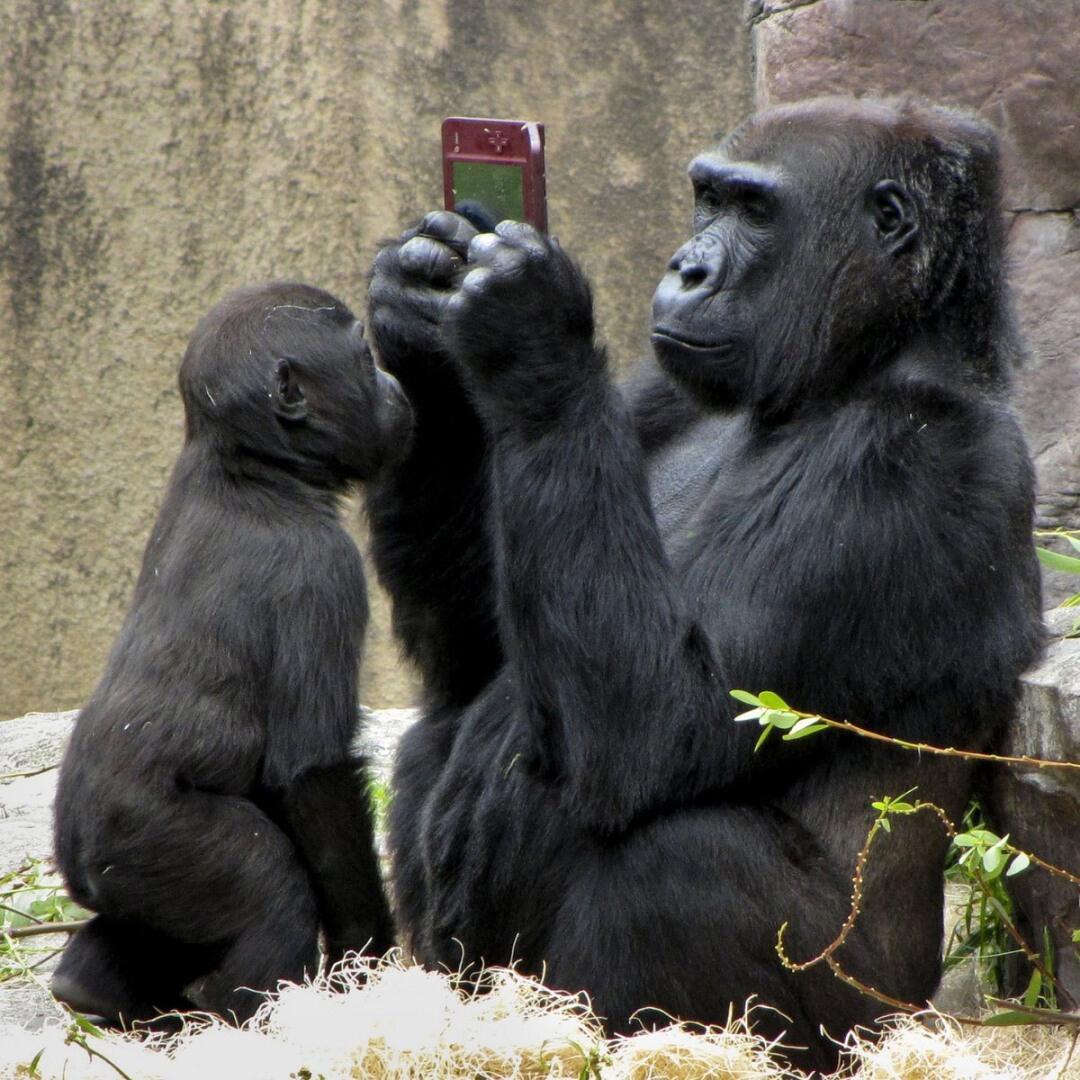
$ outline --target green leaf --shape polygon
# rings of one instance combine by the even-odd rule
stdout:
[[[1023,1004],[1032,1008],[1036,1007],[1038,1002],[1042,984],[1042,979],[1041,974],[1037,969],[1033,969],[1029,983],[1022,998]]]
[[[760,703],[771,709],[787,711],[791,708],[788,705],[780,696],[773,692],[766,690],[759,695],[759,699]],[[1080,559],[1077,564],[1080,565]]]
[[[1043,548],[1036,547],[1037,558],[1048,568],[1060,571],[1080,574],[1080,558],[1066,555]]]
[[[982,1021],[985,1026],[1016,1026],[1034,1023],[1033,1019],[1029,1014],[1015,1011],[1004,1011],[995,1014]]]
[[[755,695],[747,691],[739,689],[729,691],[730,696],[743,703],[755,706],[763,706],[762,701]]]
[[[754,746],[754,754],[758,751],[765,742],[774,729],[772,725],[766,725]]]
[[[736,715],[733,719],[737,722],[760,719],[766,712],[764,708],[759,706]]]
[[[817,722],[811,717],[803,717],[783,737],[784,740],[788,741],[805,737],[828,729],[829,725]]]
[[[1080,540],[1075,537],[1071,536],[1067,536],[1066,538],[1069,543],[1076,551],[1080,552]]]
[[[798,721],[799,717],[793,713],[769,708],[765,714],[762,720],[781,730],[788,730]]]
[[[973,848],[978,845],[978,841],[969,833],[964,833],[954,836],[952,843],[956,846],[962,848]]]
[[[1012,876],[1022,872],[1030,866],[1030,859],[1024,852],[1019,852],[1013,859],[1006,873],[1006,876]]]
[[[73,1024],[79,1031],[97,1038],[104,1038],[104,1032],[90,1021],[87,1017],[79,1013],[73,1013]]]
[[[993,877],[999,874],[1005,863],[1006,859],[1005,852],[998,846],[996,845],[986,850],[981,861],[985,872]]]
[[[887,832],[891,834],[891,824],[886,816],[879,819],[880,826]]]

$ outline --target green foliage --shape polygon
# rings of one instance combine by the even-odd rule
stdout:
[[[1036,546],[1036,553],[1041,563],[1049,569],[1067,573],[1080,574],[1080,558]],[[1034,535],[1041,538],[1063,538],[1075,551],[1080,552],[1080,530],[1056,529],[1058,530],[1038,531]],[[1063,607],[1080,607],[1080,591],[1067,599],[1059,606]],[[1069,637],[1080,637],[1080,619],[1064,636]]]
[[[982,979],[1000,998],[1011,982],[1008,960],[1024,955],[1033,968],[1021,1003],[996,1014],[992,1022],[997,1025],[1057,1022],[1053,945],[1045,931],[1042,957],[1020,938],[1015,922],[1013,904],[1004,881],[1029,869],[1031,858],[985,826],[977,802],[965,814],[962,830],[953,837],[946,869],[946,880],[967,886],[967,898],[963,912],[952,931],[945,959],[945,972],[974,957]],[[796,710],[772,690],[756,694],[740,689],[730,691],[731,697],[751,708],[734,717],[736,722],[756,721],[763,730],[755,746],[755,753],[775,729],[783,732],[783,740],[802,738],[835,725],[869,738],[878,738],[902,748],[924,750],[929,748],[882,736],[848,724],[838,724],[821,716]],[[907,801],[915,787],[897,796],[885,795],[871,804],[878,812],[860,857],[855,880],[861,881],[862,862],[878,832],[892,833],[891,816],[912,814],[922,810],[935,810],[951,833],[952,827],[942,810],[930,804]],[[1046,564],[1080,573],[1080,559],[1036,550]],[[1053,533],[1043,535],[1064,535],[1072,547],[1080,552],[1080,534]],[[842,943],[850,927],[848,923],[831,949]],[[858,915],[858,883],[852,914]],[[1080,607],[1080,593],[1069,602]],[[1080,946],[1080,930],[1071,939]],[[1072,633],[1080,633],[1079,621]]]
[[[42,860],[28,859],[23,865],[0,876],[0,982],[25,975],[35,967],[49,959],[56,952],[55,941],[43,946],[41,937],[13,937],[11,932],[49,923],[64,923],[89,917],[89,913],[75,903],[63,890],[63,882]]]
[[[1005,884],[1005,878],[1024,872],[1030,864],[1029,856],[1011,847],[1008,836],[1000,837],[986,827],[978,803],[972,803],[964,817],[963,830],[953,838],[946,867],[945,880],[967,886],[968,890],[964,908],[953,930],[946,952],[945,967],[946,972],[971,958],[975,958],[982,980],[999,996],[1007,992],[1009,977],[1007,960],[1022,953],[1009,928],[1015,925],[1014,906]],[[1024,1000],[1032,1007],[1042,1004],[1050,1008],[1056,1008],[1053,984],[1036,969],[1032,974]],[[1053,961],[1048,951],[1046,967]]]
[[[881,800],[875,801],[870,804],[880,813],[875,822],[875,828],[879,827],[885,831],[891,833],[891,824],[888,818],[890,814],[911,814],[916,812],[917,808],[913,803],[906,801],[907,796],[913,793],[917,788],[913,787],[899,796],[895,797],[883,796]]]
[[[83,1048],[91,1060],[97,1058],[114,1071],[121,1080],[134,1080],[130,1076],[98,1049],[90,1044],[90,1039],[104,1039],[104,1032],[92,1023],[87,1017],[74,1012],[72,1021],[67,1030],[65,1042]]]
[[[741,703],[751,705],[752,708],[735,716],[735,722],[756,720],[763,730],[754,748],[755,752],[761,747],[774,730],[784,731],[783,740],[789,741],[816,734],[829,726],[810,714],[804,714],[792,709],[778,694],[766,690],[757,695],[744,690],[731,690],[730,695]]]
[[[384,833],[387,828],[387,820],[393,797],[392,790],[384,780],[371,775],[368,780],[368,795],[374,819],[374,826],[377,833]]]

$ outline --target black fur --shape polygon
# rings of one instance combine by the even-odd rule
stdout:
[[[382,951],[392,943],[391,919],[381,888],[362,771],[349,755],[357,717],[357,668],[368,614],[362,559],[338,520],[341,493],[404,452],[412,416],[397,383],[376,368],[358,322],[346,307],[324,291],[288,281],[233,291],[200,322],[179,371],[187,435],[148,545],[131,607],[100,683],[80,716],[62,767],[55,811],[57,856],[74,898],[99,914],[70,942],[54,979],[54,994],[75,1007],[118,1023],[150,1019],[160,1011],[193,1006],[244,1020],[279,979],[299,980],[316,966],[318,929],[322,926],[331,960],[350,949]]]
[[[875,815],[870,800],[909,789],[958,816],[970,791],[970,767],[833,733],[753,751],[757,725],[734,723],[730,688],[777,691],[794,705],[904,738],[984,749],[1014,708],[1018,676],[1040,648],[1039,582],[1031,541],[1033,470],[1007,391],[1020,349],[1004,287],[994,138],[962,115],[913,104],[825,100],[758,114],[690,168],[696,191],[695,234],[674,256],[654,300],[654,347],[661,366],[618,391],[594,342],[588,283],[555,241],[511,222],[475,239],[467,222],[440,212],[378,254],[369,297],[374,348],[413,398],[418,425],[410,457],[380,479],[369,499],[378,571],[394,597],[396,625],[427,686],[426,716],[408,733],[398,756],[391,830],[397,912],[413,949],[426,963],[517,960],[558,987],[586,990],[616,1032],[651,1005],[679,1018],[719,1022],[754,994],[788,1017],[761,1015],[761,1027],[809,1049],[795,1060],[828,1069],[837,1059],[833,1038],[888,1011],[819,967],[798,976],[784,971],[773,948],[782,922],[792,957],[806,960],[834,938],[847,916],[855,856]],[[929,814],[900,820],[872,853],[861,918],[837,959],[851,974],[904,1001],[925,1002],[940,977],[943,829]]]

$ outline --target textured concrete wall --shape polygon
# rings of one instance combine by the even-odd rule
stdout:
[[[1036,459],[1039,481],[1039,526],[1080,528],[1080,3],[1071,0],[753,0],[748,4],[756,61],[756,103],[758,107],[829,93],[874,94],[912,93],[976,111],[1002,134],[1013,275],[1021,321],[1033,350],[1032,360],[1017,377],[1017,402]],[[1075,575],[1047,574],[1047,600],[1056,600],[1078,589]]]
[[[618,358],[642,348],[652,285],[690,220],[684,162],[751,108],[751,66],[741,0],[614,0],[484,3],[479,0],[108,0],[7,0],[0,8],[0,469],[3,503],[0,578],[0,716],[79,705],[94,683],[130,596],[143,543],[182,433],[174,370],[194,320],[229,286],[276,276],[295,276],[321,284],[359,307],[375,241],[439,201],[438,123],[448,113],[529,116],[547,122],[551,227],[594,275],[601,327]],[[379,610],[364,698],[373,704],[402,704],[409,696]]]

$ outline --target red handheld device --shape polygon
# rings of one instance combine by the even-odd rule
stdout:
[[[529,121],[453,117],[443,120],[442,140],[444,203],[446,209],[462,212],[477,224],[489,229],[503,219],[525,221],[542,231],[547,231],[547,219],[543,124]]]

